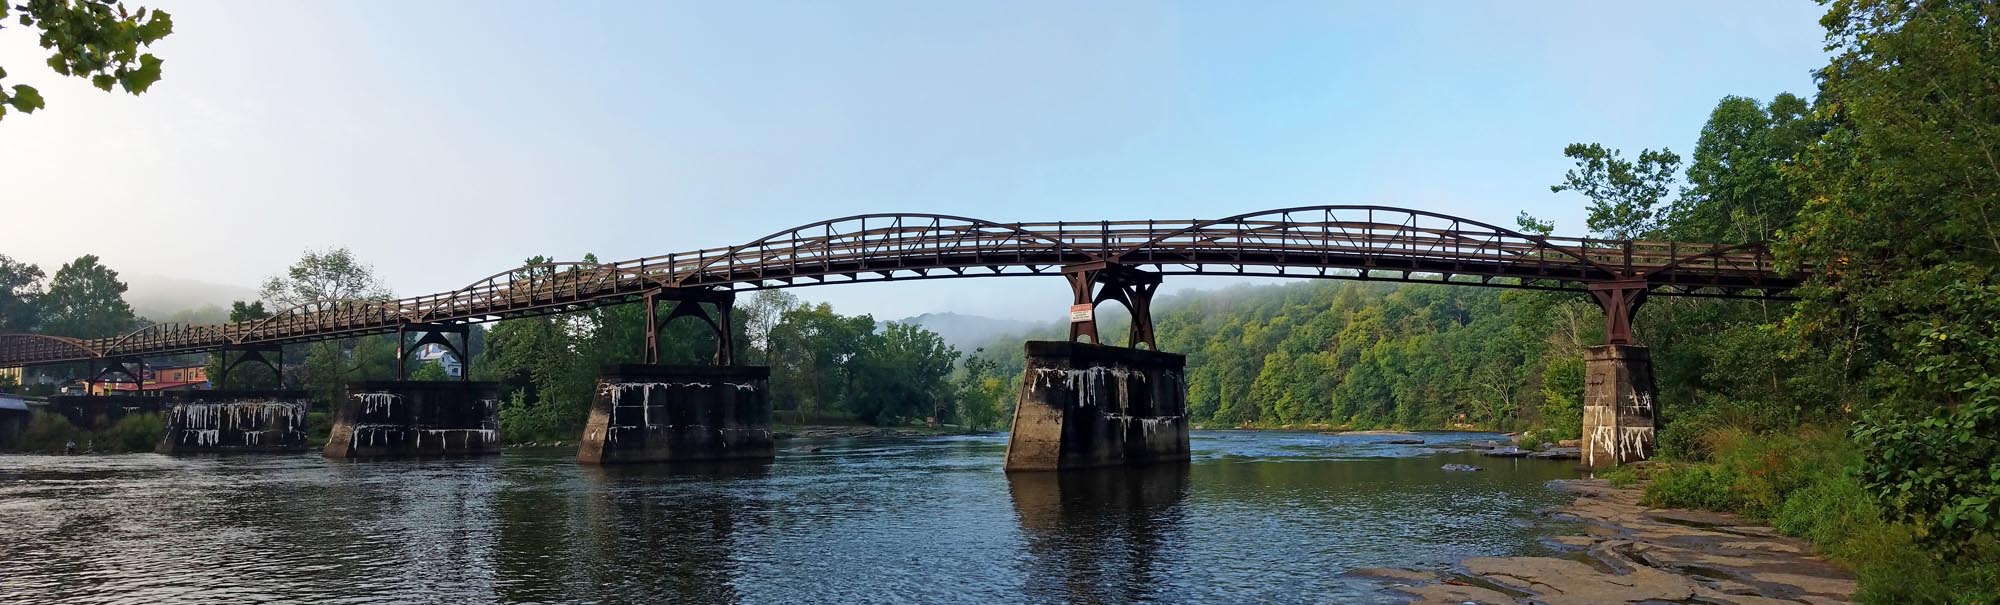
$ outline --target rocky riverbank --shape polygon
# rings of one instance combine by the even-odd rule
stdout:
[[[1585,535],[1556,537],[1553,544],[1568,555],[1560,557],[1481,557],[1462,560],[1454,570],[1363,569],[1352,573],[1385,581],[1398,591],[1412,596],[1412,605],[1598,605],[1632,603],[1695,603],[1711,605],[1828,605],[1852,603],[1857,586],[1852,574],[1814,554],[1804,541],[1780,535],[1770,528],[1730,514],[1646,507],[1640,504],[1638,488],[1614,488],[1601,479],[1558,481],[1559,488],[1578,494],[1575,503],[1552,512],[1554,519],[1581,522]]]

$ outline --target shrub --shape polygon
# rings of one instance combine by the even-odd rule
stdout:
[[[34,411],[30,421],[23,431],[17,444],[17,450],[35,452],[62,452],[68,443],[75,443],[78,448],[89,442],[89,434],[71,424],[64,416],[42,411]]]
[[[149,452],[155,449],[164,432],[164,421],[158,413],[134,413],[126,415],[113,425],[94,436],[94,446],[98,451],[113,452]]]

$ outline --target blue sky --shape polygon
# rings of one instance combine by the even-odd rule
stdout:
[[[143,97],[105,94],[49,73],[25,28],[0,29],[0,60],[12,82],[38,85],[51,107],[0,121],[0,253],[53,268],[81,253],[96,253],[121,271],[252,287],[311,247],[350,246],[402,295],[453,289],[534,255],[619,259],[733,244],[814,220],[867,212],[922,211],[1013,221],[1216,217],[1288,205],[1368,203],[1420,208],[1507,225],[1520,209],[1557,220],[1559,234],[1583,234],[1581,200],[1548,192],[1568,166],[1561,147],[1577,141],[1689,151],[1708,112],[1722,95],[1810,94],[1812,70],[1825,62],[1814,2],[1204,3],[849,2],[845,3],[148,2],[175,15],[176,33],[154,49],[165,61],[165,78]],[[1023,318],[1060,318],[1068,300],[1061,280],[1014,278],[797,289],[800,296],[887,318],[944,310]],[[1228,279],[1176,280],[1173,287],[1216,287]]]

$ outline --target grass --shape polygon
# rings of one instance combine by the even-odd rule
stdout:
[[[1808,540],[1837,561],[1851,568],[1860,580],[1863,603],[1963,605],[2000,603],[2000,548],[1988,543],[1949,559],[1923,543],[1912,525],[1884,520],[1880,509],[1852,473],[1861,454],[1841,430],[1823,426],[1764,433],[1712,426],[1684,439],[1696,442],[1710,457],[1709,462],[1667,461],[1651,471],[1644,498],[1648,505],[1728,511],[1767,521],[1780,532]]]

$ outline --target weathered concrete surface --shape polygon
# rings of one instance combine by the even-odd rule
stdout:
[[[676,366],[624,364],[600,373],[591,410],[579,447],[578,461],[587,464],[771,459],[775,457],[768,386],[769,367]]]
[[[1611,488],[1602,480],[1579,480],[1559,483],[1579,496],[1575,503],[1556,512],[1558,518],[1582,522],[1587,535],[1558,537],[1556,546],[1577,552],[1575,558],[1527,557],[1480,557],[1459,562],[1462,569],[1446,572],[1370,569],[1350,572],[1354,575],[1381,579],[1413,597],[1416,605],[1460,605],[1467,602],[1489,605],[1593,605],[1635,603],[1699,603],[1715,605],[1832,605],[1853,603],[1857,585],[1851,573],[1811,553],[1809,544],[1731,514],[1651,508],[1638,504],[1639,490]]]
[[[1582,459],[1587,466],[1602,467],[1649,459],[1656,446],[1655,423],[1655,388],[1648,349],[1642,346],[1624,345],[1604,345],[1586,348],[1586,382],[1584,398]]]
[[[66,417],[75,427],[94,432],[109,428],[129,413],[155,413],[163,411],[169,401],[165,396],[155,395],[148,396],[126,395],[59,395],[49,397],[50,411]]]
[[[177,394],[168,405],[164,418],[164,431],[155,451],[164,454],[242,452],[293,452],[307,449],[307,416],[309,397],[305,391],[268,390],[207,390]]]
[[[497,383],[484,382],[430,381],[372,381],[347,384],[346,394],[336,412],[324,455],[330,458],[405,457],[499,453]]]
[[[1026,364],[1005,462],[1007,471],[1047,471],[1189,461],[1188,426],[1185,413],[1184,357],[1176,354],[1060,341],[1036,341],[1025,343]]]

